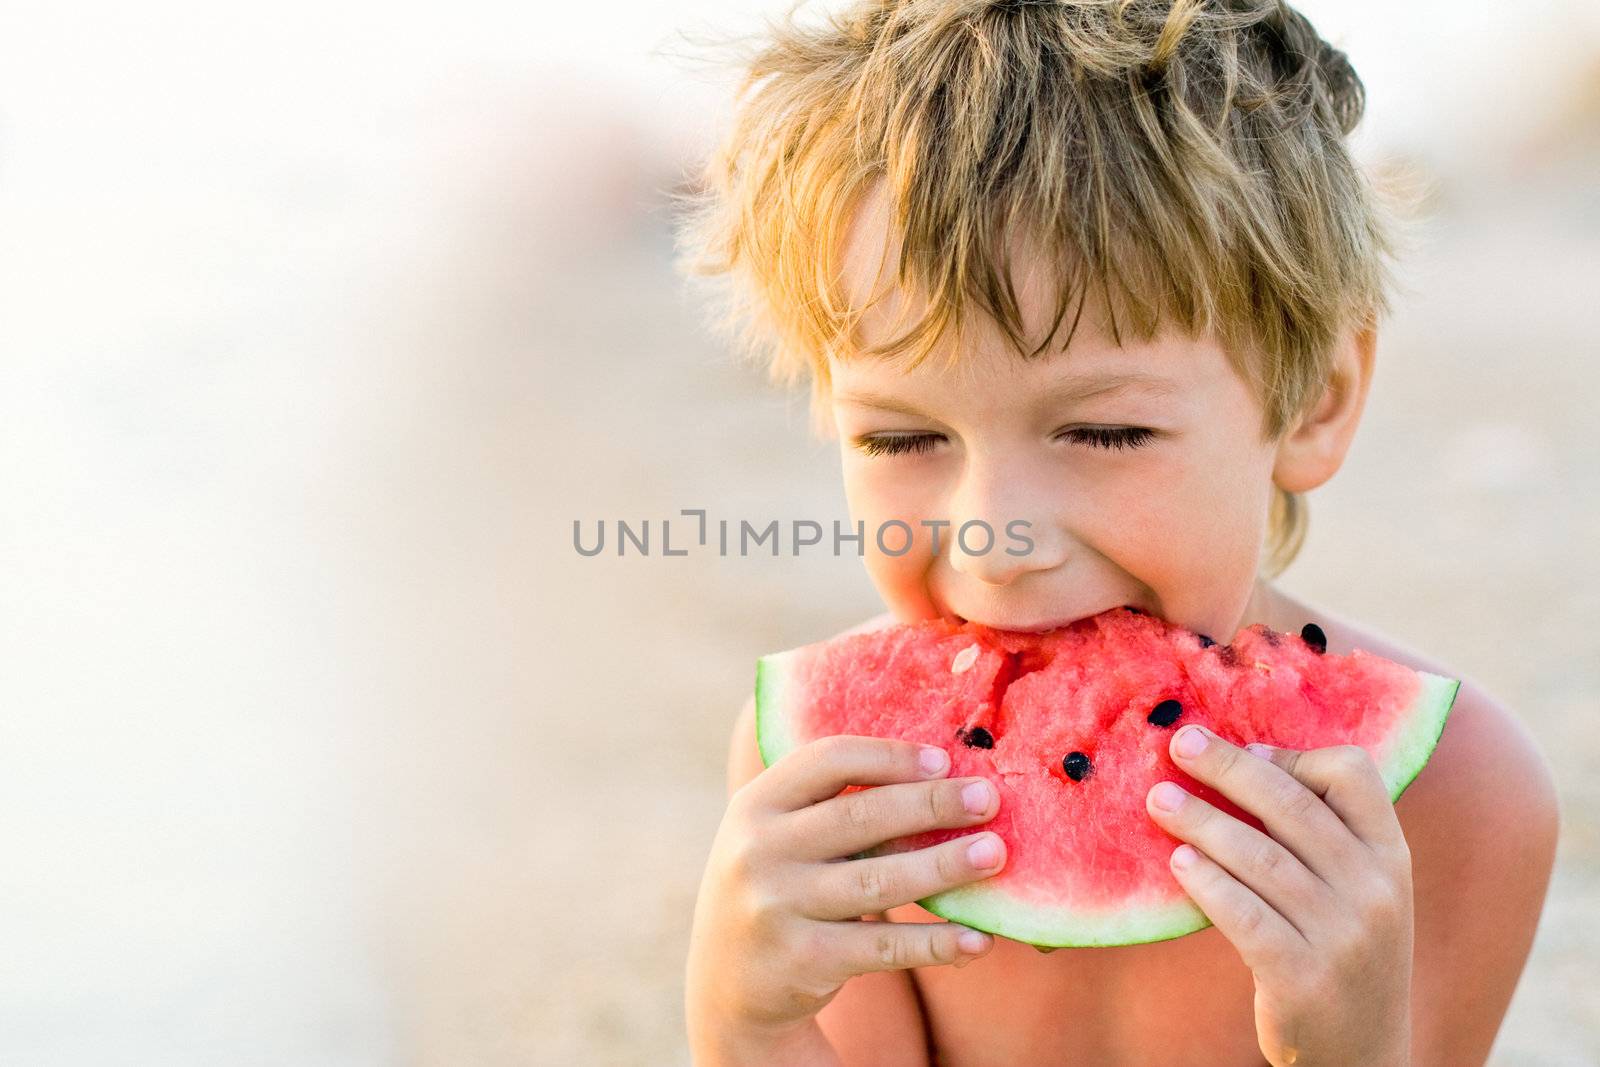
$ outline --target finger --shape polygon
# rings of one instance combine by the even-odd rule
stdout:
[[[950,762],[948,752],[936,746],[926,746],[904,740],[848,735],[834,735],[813,740],[786,754],[756,779],[762,782],[763,798],[782,810],[795,810],[832,797],[849,785],[878,785],[941,778],[949,772]]]
[[[893,784],[842,794],[793,813],[787,832],[795,836],[791,853],[802,858],[829,859],[850,855],[897,837],[939,828],[959,828],[987,821],[998,811],[999,799],[995,786],[982,777]]]
[[[1235,948],[1246,966],[1254,970],[1278,963],[1291,953],[1309,946],[1298,930],[1259,896],[1198,849],[1186,844],[1173,851],[1170,864],[1175,878],[1210,920]]]
[[[1331,904],[1329,887],[1277,841],[1172,782],[1160,782],[1147,793],[1147,809],[1161,828],[1198,848],[1303,932],[1318,913]]]
[[[817,877],[804,907],[809,916],[820,919],[846,919],[920,900],[935,893],[995,874],[1005,865],[1005,845],[996,834],[988,832],[965,836],[917,850],[811,866]]]
[[[1178,731],[1169,746],[1177,766],[1197,780],[1216,789],[1242,809],[1259,818],[1271,836],[1320,877],[1329,881],[1354,861],[1357,845],[1352,831],[1320,797],[1288,771],[1233,744],[1201,726],[1191,724]]]
[[[1388,789],[1374,760],[1365,749],[1354,745],[1341,745],[1308,750],[1279,749],[1258,744],[1256,755],[1301,783],[1306,789],[1320,798],[1357,838],[1370,845],[1404,846],[1404,838]]]
[[[839,959],[847,977],[874,972],[949,964],[960,966],[987,953],[995,941],[991,935],[951,922],[904,922],[883,921],[829,924],[823,935],[830,958]]]

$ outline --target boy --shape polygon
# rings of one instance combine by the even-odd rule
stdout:
[[[863,626],[947,616],[1013,629],[1046,630],[1124,603],[1221,639],[1256,621],[1290,633],[1314,622],[1335,654],[1359,647],[1436,674],[1462,675],[1274,587],[1304,534],[1300,496],[1336,473],[1353,438],[1373,373],[1377,323],[1387,311],[1395,223],[1346,152],[1364,104],[1360,80],[1300,14],[1277,0],[860,0],[817,26],[780,25],[750,63],[749,94],[683,233],[694,271],[736,280],[727,320],[741,340],[769,348],[778,379],[810,374],[818,423],[838,434],[852,520],[925,524],[1027,520],[1032,551],[968,553],[949,536],[893,556],[866,539],[866,568],[890,610]],[[1301,1065],[1460,1067],[1484,1063],[1531,944],[1552,864],[1558,819],[1547,766],[1514,716],[1467,681],[1430,765],[1395,806],[1361,749],[1249,752],[1191,727],[1174,734],[1173,759],[1264,821],[1265,835],[1180,790],[1153,788],[1148,813],[1175,838],[1172,872],[1215,925],[1173,942],[1049,953],[938,920],[913,901],[1004,868],[1003,845],[981,827],[1000,809],[1003,783],[949,778],[941,752],[877,738],[824,738],[763,769],[747,703],[731,739],[728,806],[701,883],[686,977],[690,1042],[697,1064]],[[867,845],[932,827],[972,827],[971,836],[895,857],[848,859]],[[881,786],[839,798],[845,784]]]

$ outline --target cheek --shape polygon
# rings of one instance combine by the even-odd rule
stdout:
[[[1212,587],[1253,581],[1270,497],[1270,464],[1262,457],[1188,450],[1146,465],[1130,477],[1106,479],[1096,489],[1094,545],[1125,570],[1153,588]]]
[[[892,477],[880,467],[853,457],[845,457],[843,479],[852,527],[859,522],[863,527],[862,557],[870,578],[890,608],[906,617],[934,613],[926,598],[924,577],[934,558],[931,530],[920,523],[949,517],[941,509],[941,497],[934,478],[918,476]],[[939,532],[941,548],[947,543],[950,533],[947,527]],[[895,520],[910,526],[909,549],[906,528],[891,524]]]

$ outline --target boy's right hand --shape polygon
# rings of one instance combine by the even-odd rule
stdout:
[[[992,948],[992,936],[952,923],[861,922],[860,917],[990,876],[1004,867],[1004,845],[995,833],[976,833],[913,851],[860,859],[848,857],[894,838],[927,830],[973,826],[991,820],[1000,804],[996,787],[983,777],[948,779],[949,755],[940,748],[898,740],[857,736],[830,736],[802,745],[754,777],[732,796],[714,842],[699,893],[688,961],[688,1004],[691,1026],[778,1037],[812,1018],[852,975],[938,964],[962,965]],[[838,795],[846,785],[878,786]]]

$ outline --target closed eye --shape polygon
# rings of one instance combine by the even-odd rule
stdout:
[[[1156,436],[1154,431],[1141,427],[1079,427],[1064,432],[1063,436],[1076,442],[1099,448],[1120,450],[1126,448],[1131,449],[1143,446]]]
[[[1078,427],[1063,432],[1061,436],[1073,442],[1095,448],[1117,450],[1137,448],[1146,444],[1157,435],[1154,431],[1141,427]],[[934,449],[943,438],[943,434],[920,433],[916,434],[870,435],[857,439],[856,447],[869,456],[885,456],[926,453]]]
[[[856,445],[860,450],[870,456],[898,455],[913,453],[924,453],[932,450],[942,438],[940,434],[921,433],[917,434],[871,435],[857,439]]]

